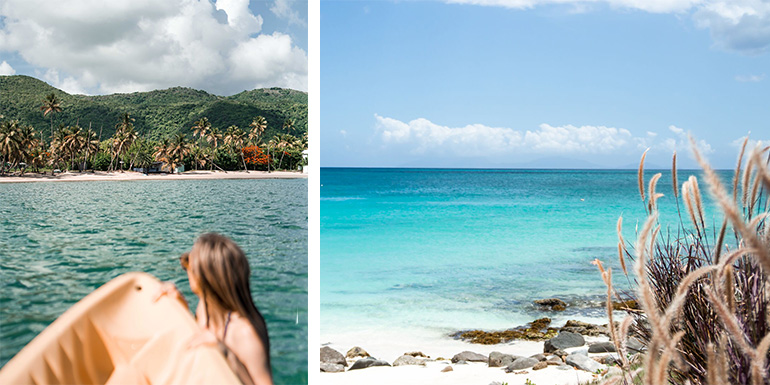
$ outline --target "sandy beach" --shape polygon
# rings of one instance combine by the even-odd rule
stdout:
[[[457,364],[450,362],[454,355],[465,351],[469,351],[487,356],[494,352],[524,357],[529,357],[543,352],[544,342],[519,340],[506,343],[491,345],[474,344],[448,337],[438,339],[406,332],[379,330],[374,331],[333,335],[330,339],[322,341],[322,345],[333,349],[344,355],[351,349],[357,346],[362,348],[373,357],[386,361],[392,365],[397,358],[408,352],[418,351],[431,358],[424,365],[382,366],[353,370],[349,370],[359,357],[346,359],[348,366],[344,372],[332,373],[321,372],[321,384],[335,385],[372,384],[453,384],[462,385],[471,384],[488,385],[494,383],[514,385],[536,384],[541,385],[572,385],[583,384],[598,378],[596,374],[574,368],[554,365],[536,371],[531,367],[506,374],[505,367],[489,367],[487,362],[469,362],[465,364]],[[606,336],[591,337],[585,336],[585,346],[563,349],[568,353],[586,351],[591,343],[610,341]],[[590,358],[606,356],[615,353],[589,353]],[[441,372],[450,366],[452,371]]]
[[[118,172],[98,172],[65,172],[54,176],[28,173],[23,176],[12,176],[0,177],[0,183],[50,182],[71,182],[94,181],[132,181],[155,180],[201,180],[224,179],[282,179],[307,178],[307,174],[299,172],[275,171],[270,173],[263,171],[230,171],[226,172],[220,171],[190,171],[178,174],[156,173],[146,175],[142,173],[132,171]]]

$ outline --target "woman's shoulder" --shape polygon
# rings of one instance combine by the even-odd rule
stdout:
[[[234,350],[251,350],[256,349],[263,351],[264,349],[261,341],[249,320],[234,313],[233,313],[224,342]],[[241,349],[236,349],[240,347]]]

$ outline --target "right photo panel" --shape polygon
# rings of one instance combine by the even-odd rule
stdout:
[[[766,3],[749,1],[457,0],[449,1],[321,1],[320,347],[320,384],[546,384],[770,384],[770,226],[767,222],[770,198],[770,86],[770,10]]]

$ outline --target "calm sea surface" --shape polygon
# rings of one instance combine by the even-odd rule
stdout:
[[[541,316],[551,316],[556,323],[575,318],[607,322],[600,302],[606,290],[592,261],[596,257],[613,267],[616,284],[622,289],[630,286],[620,271],[617,252],[616,222],[622,213],[626,240],[635,240],[635,226],[646,220],[644,206],[638,192],[636,171],[345,169],[321,169],[321,333],[325,342],[334,334],[380,328],[408,330],[418,328],[446,336],[446,332],[469,328],[504,329],[523,324]],[[667,195],[659,200],[663,229],[668,223],[675,229],[678,223],[670,173],[664,171],[657,190]],[[570,305],[564,313],[543,313],[532,305],[532,300],[554,296],[565,299]],[[679,170],[679,183],[694,174],[700,178],[700,172]],[[711,203],[708,199],[705,206],[707,217],[718,221]],[[708,197],[706,184],[701,181],[704,198]],[[647,181],[656,172],[646,173]],[[723,179],[728,180],[731,174],[723,173]]]
[[[0,364],[4,365],[25,345],[69,307],[98,287],[121,274],[133,271],[144,271],[161,279],[175,282],[194,308],[197,302],[177,259],[181,253],[190,249],[196,237],[204,232],[215,231],[231,237],[244,249],[250,261],[252,273],[252,292],[258,307],[266,319],[270,336],[273,371],[277,385],[307,383],[307,179],[291,180],[245,180],[37,183],[0,184]]]

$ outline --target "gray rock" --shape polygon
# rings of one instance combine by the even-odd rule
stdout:
[[[540,362],[536,359],[528,357],[520,357],[506,367],[506,372],[510,372],[524,369],[532,367]]]
[[[592,324],[580,321],[572,320],[568,320],[565,325],[565,326],[560,329],[560,331],[565,332],[571,332],[589,336],[599,336],[603,335],[607,336],[609,335],[609,331],[606,325],[600,325]]]
[[[613,355],[607,355],[596,358],[599,362],[603,364],[608,365],[620,364],[621,362],[619,356]]]
[[[448,372],[453,371],[453,370],[452,366],[448,366],[444,368],[440,371],[443,372]]]
[[[634,337],[632,337],[627,340],[626,345],[627,350],[632,353],[641,353],[645,351],[646,351],[646,347],[641,341]]]
[[[351,366],[349,370],[361,369],[370,367],[379,366],[392,366],[386,361],[382,360],[378,360],[372,357],[367,357],[358,360]]]
[[[488,357],[480,354],[468,351],[463,352],[459,353],[454,356],[451,361],[454,363],[461,361],[474,362],[488,362]]]
[[[402,355],[405,355],[415,357],[416,357],[431,358],[423,353],[424,352],[419,351],[415,351],[413,352],[407,352]]]
[[[552,362],[560,364],[564,362],[563,361],[559,356],[555,355],[548,357],[547,361],[545,362]]]
[[[460,360],[454,363],[457,365],[468,365],[468,362],[467,362],[463,360]]]
[[[346,353],[346,358],[366,357],[370,357],[370,354],[363,349],[364,348],[358,347],[357,346],[352,348]]]
[[[515,360],[515,359],[519,357],[507,354],[504,354],[500,352],[495,351],[490,353],[488,360],[488,367],[503,367],[507,366]]]
[[[574,368],[572,366],[564,364],[556,366],[556,369],[563,370],[574,370]]]
[[[546,361],[547,359],[545,355],[540,353],[536,354],[529,357],[532,358],[539,360],[537,361]]]
[[[564,349],[572,347],[579,347],[584,345],[585,341],[582,335],[576,333],[566,332],[560,332],[557,336],[545,341],[544,346],[544,353],[548,353],[553,352],[560,349]]]
[[[563,359],[565,357],[569,354],[568,353],[561,349],[554,350],[556,351],[551,352],[552,354],[559,357]]]
[[[593,343],[589,345],[588,352],[591,353],[599,353],[612,352],[616,352],[616,348],[613,342],[598,342],[597,343]]]
[[[342,372],[345,370],[343,365],[337,364],[327,363],[323,363],[323,361],[320,365],[320,371],[329,373]]]
[[[585,355],[581,354],[571,354],[565,360],[566,364],[579,369],[589,372],[594,373],[598,370],[606,368],[605,366],[599,363]]]
[[[559,299],[555,298],[551,298],[547,299],[535,300],[534,303],[539,306],[551,308],[551,310],[563,310],[566,308],[567,304],[563,301]]]
[[[327,346],[325,346],[320,349],[320,363],[337,364],[341,365],[344,367],[348,366],[344,356],[339,352]]]
[[[394,367],[398,366],[411,365],[426,365],[425,359],[419,359],[413,356],[409,355],[402,355],[395,360],[392,365]]]

